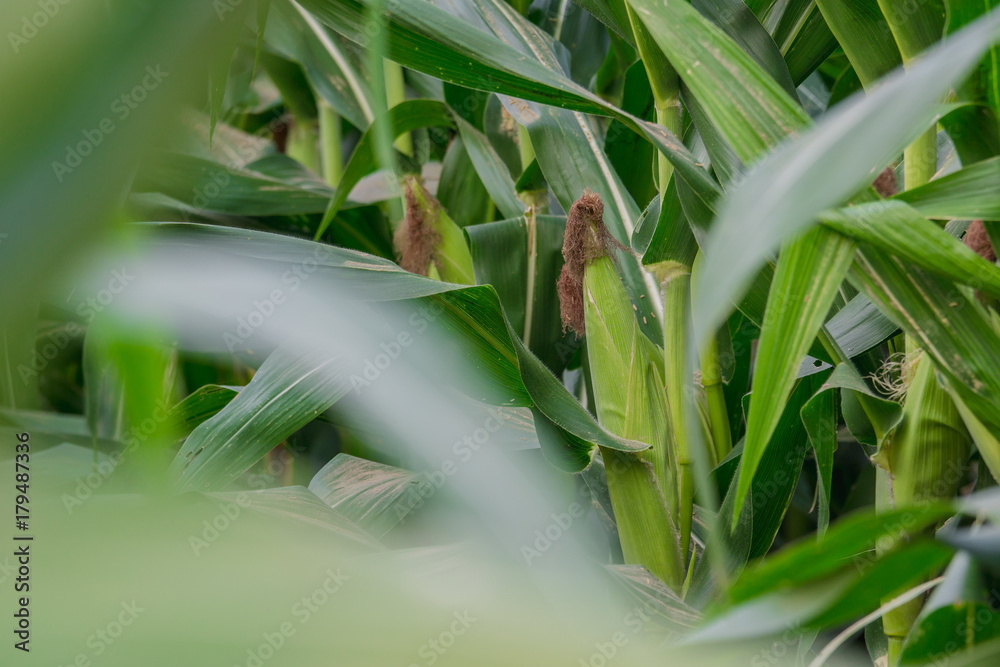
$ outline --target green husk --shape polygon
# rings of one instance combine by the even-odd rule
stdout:
[[[677,592],[682,588],[685,570],[677,527],[676,483],[668,446],[669,426],[660,369],[660,350],[640,332],[634,309],[608,251],[618,248],[602,223],[603,205],[597,196],[588,192],[572,206],[568,219],[563,252],[566,262],[558,284],[564,323],[580,333],[586,333],[588,358],[598,419],[605,428],[619,436],[647,443],[651,447],[637,455],[602,449],[611,497],[625,561],[643,565]]]
[[[932,360],[924,357],[914,362],[915,368],[907,394],[902,421],[878,456],[878,462],[888,469],[891,476],[890,499],[882,498],[879,505],[885,509],[894,508],[916,507],[935,500],[951,498],[955,495],[964,477],[973,442],[959,411],[948,392],[938,383]],[[883,627],[889,643],[889,665],[895,664],[912,626],[923,605],[921,597],[883,615]]]

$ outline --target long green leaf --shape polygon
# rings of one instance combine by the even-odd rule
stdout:
[[[866,90],[879,79],[902,64],[902,59],[887,22],[876,0],[815,0],[826,22],[850,61]]]
[[[798,364],[808,351],[851,264],[856,247],[855,243],[832,231],[816,228],[783,248],[773,282],[758,346],[747,429],[736,494],[736,510],[733,516],[734,526],[760,460],[782,413],[784,404],[794,384]]]
[[[706,279],[701,282],[694,300],[694,317],[697,331],[713,331],[758,270],[784,239],[812,225],[818,211],[843,202],[870,181],[873,175],[932,123],[940,111],[936,101],[969,71],[997,35],[1000,17],[992,14],[966,29],[961,35],[916,61],[910,69],[893,77],[867,96],[839,105],[812,130],[781,147],[765,160],[723,204],[704,249],[706,257]]]
[[[231,252],[273,263],[277,267],[300,264],[306,259],[317,264],[316,281],[330,280],[359,300],[377,302],[407,301],[410,305],[439,308],[442,314],[436,320],[443,330],[457,332],[482,371],[479,377],[470,379],[483,397],[499,404],[532,406],[536,416],[536,428],[540,429],[539,420],[546,422],[546,432],[558,436],[541,440],[543,451],[559,466],[578,472],[588,465],[595,445],[628,452],[642,451],[648,445],[616,437],[602,429],[554,375],[524,345],[506,319],[495,291],[489,286],[463,287],[428,279],[405,271],[389,261],[363,253],[260,232],[185,224],[164,223],[150,226],[158,233],[156,243],[164,247],[223,243]],[[225,422],[232,435],[239,426],[227,417]],[[237,398],[247,397],[241,403],[248,407],[250,394],[244,388]],[[334,393],[340,393],[340,385],[332,382],[329,386]],[[433,298],[433,303],[415,301],[425,297]],[[226,474],[239,467],[226,465]],[[259,427],[264,431],[270,427],[262,421]],[[186,444],[183,453],[195,450]],[[243,466],[242,454],[235,452]],[[187,462],[178,460],[178,469]],[[272,366],[279,372],[277,360]],[[316,415],[310,409],[309,420]]]
[[[952,283],[873,248],[867,246],[858,255],[852,278],[873,302],[920,344],[921,348],[932,357],[938,370],[944,373],[952,387],[976,417],[992,429],[1000,427],[1000,368],[995,351],[1000,348],[1000,340],[987,317],[977,302]]]
[[[819,214],[819,218],[823,225],[849,237],[895,255],[927,270],[960,283],[972,286],[996,297],[1000,297],[1000,268],[982,258],[956,238],[902,203],[891,201],[880,201]]]
[[[340,453],[312,477],[308,489],[327,505],[377,538],[381,538],[423,502],[422,490],[432,483],[426,475]]]
[[[777,143],[810,121],[808,116],[776,81],[765,73],[756,62],[735,43],[688,4],[678,0],[629,0],[657,43],[704,107],[708,116],[734,149],[738,157],[748,163],[753,162]]]
[[[968,166],[950,174],[937,178],[922,186],[898,194],[893,198],[906,202],[926,217],[938,219],[975,219],[1000,220],[1000,158],[991,158]]]
[[[491,91],[554,106],[613,117],[654,144],[671,162],[700,198],[711,199],[718,188],[705,170],[676,137],[663,128],[626,114],[601,98],[571,81],[561,72],[550,69],[536,58],[529,57],[489,32],[479,29],[424,0],[411,0],[388,7],[386,27],[388,31],[389,56],[400,64],[450,82],[478,90]],[[302,4],[320,20],[356,43],[366,44],[368,20],[365,4],[356,0],[304,0]],[[493,7],[506,13],[508,20],[522,35],[526,31],[537,36],[538,30],[503,3],[492,2]]]

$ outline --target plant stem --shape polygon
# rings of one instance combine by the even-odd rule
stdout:
[[[717,341],[713,339],[702,349],[700,361],[702,384],[705,390],[712,438],[714,449],[714,461],[717,466],[731,451],[732,445],[729,420],[718,357]]]
[[[286,154],[316,173],[320,173],[320,158],[318,144],[318,123],[316,119],[301,118],[297,116],[290,129],[286,150]]]
[[[323,177],[330,186],[335,188],[338,184],[342,175],[343,167],[343,159],[341,143],[341,120],[337,113],[322,99],[319,104],[320,114],[319,118],[323,165]]]
[[[939,406],[943,401],[948,403],[958,428],[962,428],[962,423],[946,392],[938,386],[931,361],[926,358],[919,360],[919,368],[905,362],[903,368],[904,382],[909,386],[903,420],[892,436],[890,455],[891,469],[887,474],[889,499],[877,498],[877,505],[881,504],[883,509],[913,505],[919,482],[915,465],[925,464],[932,453],[939,457],[941,453],[932,439],[925,439],[922,425],[923,415],[913,413],[913,408],[918,412],[930,406]],[[904,173],[905,189],[914,189],[930,181],[936,171],[937,157],[937,133],[935,124],[904,149]],[[883,614],[883,626],[887,639],[888,666],[893,667],[898,664],[907,637],[924,604],[919,597]],[[906,359],[919,352],[919,344],[909,336],[905,336]],[[925,459],[921,462],[913,462],[914,457]],[[949,471],[930,472],[932,476]],[[904,59],[908,60],[909,53],[904,53]],[[961,432],[956,429],[953,434],[957,435]]]
[[[387,107],[390,109],[406,100],[403,69],[400,65],[385,58],[383,64]],[[394,143],[395,147],[402,153],[408,156],[413,157],[413,148],[412,137],[408,132],[397,138]]]
[[[937,165],[937,133],[935,125],[922,134],[904,150],[904,170],[905,188],[909,190],[929,182],[935,174]]]
[[[690,388],[691,378],[687,376],[685,358],[688,347],[688,322],[691,267],[689,263],[669,262],[656,271],[664,292],[664,376],[672,434],[673,456],[677,470],[678,493],[676,514],[679,524],[682,556],[686,556],[689,550],[694,497],[691,443],[688,430],[698,425],[687,423],[684,404],[686,390]],[[626,4],[630,22],[652,91],[656,110],[657,122],[676,136],[682,136],[682,112],[679,94],[679,77],[631,7]],[[665,196],[673,173],[673,167],[662,153],[658,153],[658,186],[661,198]]]
[[[674,262],[671,273],[661,269],[658,276],[663,289],[664,303],[664,362],[667,403],[672,432],[673,456],[677,472],[677,515],[680,533],[681,553],[686,556],[690,543],[694,493],[693,482],[693,462],[688,429],[694,425],[688,425],[684,406],[685,390],[689,388],[685,370],[685,357],[687,350],[687,322],[690,298],[690,268]]]
[[[705,391],[708,417],[707,429],[710,433],[712,442],[712,460],[716,466],[728,455],[732,448],[731,432],[719,357],[718,336],[715,336],[699,348],[701,383]],[[696,256],[692,269],[692,290],[700,274],[703,263],[701,253]]]

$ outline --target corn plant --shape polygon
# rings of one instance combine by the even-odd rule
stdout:
[[[30,609],[45,618],[31,648],[54,664],[104,654],[124,665],[204,661],[295,664],[701,664],[994,664],[1000,654],[998,553],[1000,447],[1000,12],[969,0],[313,0],[50,4],[15,0],[1,10],[14,58],[0,61],[7,148],[0,157],[3,330],[0,420],[6,443],[31,442],[40,543],[74,546],[41,555],[47,581]],[[93,609],[114,608],[122,595],[156,610],[157,628],[93,646],[81,601],[95,593],[76,571],[103,583]],[[12,479],[24,448],[4,446],[0,468]],[[258,604],[232,603],[233,591],[252,591]]]

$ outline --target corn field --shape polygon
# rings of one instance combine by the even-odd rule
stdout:
[[[849,666],[1000,665],[1000,51],[1000,12],[990,0],[4,0],[0,65],[0,304],[0,502],[7,517],[0,558],[6,665],[286,665]]]

